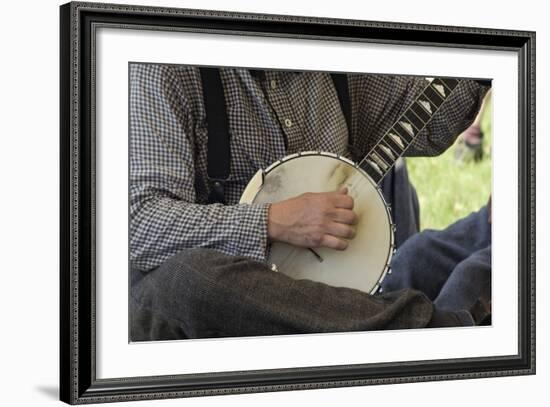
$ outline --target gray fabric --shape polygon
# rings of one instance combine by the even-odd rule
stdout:
[[[386,277],[382,285],[383,291],[390,291],[411,288],[424,292],[439,309],[452,311],[469,310],[480,297],[490,301],[491,295],[491,225],[488,221],[488,207],[483,208],[458,221],[441,231],[431,230],[424,231],[410,238],[397,252],[392,260],[392,273]]]
[[[211,249],[186,249],[167,261],[160,267],[148,273],[135,272],[130,293],[131,341],[238,336],[291,334],[319,332],[360,331],[386,329],[418,328],[426,326],[432,317],[433,307],[426,295],[414,290],[403,290],[378,296],[372,296],[354,289],[332,287],[308,280],[294,280],[282,274],[271,271],[265,264],[243,257],[229,256]],[[465,324],[455,317],[452,321],[456,326]]]

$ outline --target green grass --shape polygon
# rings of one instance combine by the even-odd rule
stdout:
[[[420,215],[421,229],[442,229],[459,219],[480,208],[487,203],[491,190],[492,161],[490,156],[492,139],[491,130],[491,104],[489,98],[481,120],[481,128],[484,133],[483,149],[484,153],[482,161],[476,163],[472,161],[462,163],[455,161],[455,152],[458,142],[453,145],[443,154],[437,157],[414,157],[406,159],[410,178],[417,191],[420,204]]]

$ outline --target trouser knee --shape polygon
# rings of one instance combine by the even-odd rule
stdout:
[[[219,324],[208,324],[209,320],[220,315],[223,307],[234,295],[234,285],[231,281],[237,281],[242,273],[252,263],[249,259],[230,256],[208,249],[188,249],[182,251],[166,261],[160,267],[150,272],[137,284],[132,289],[132,294],[137,303],[145,310],[150,310],[155,313],[154,318],[160,318],[168,322],[179,324],[185,332],[188,337],[220,336],[223,332],[209,332],[210,326],[219,326]]]

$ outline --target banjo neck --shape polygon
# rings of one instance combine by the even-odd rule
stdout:
[[[419,95],[408,107],[395,123],[358,164],[372,179],[376,184],[380,183],[385,176],[391,169],[399,157],[403,155],[419,134],[427,125],[460,82],[460,80],[448,78],[434,78]]]

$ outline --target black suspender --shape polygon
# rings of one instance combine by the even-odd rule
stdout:
[[[209,203],[225,203],[224,191],[226,182],[230,174],[230,135],[224,94],[219,69],[215,68],[200,67],[200,71],[206,115],[208,136],[207,151],[207,171],[210,190]],[[341,108],[345,118],[351,143],[351,106],[347,78],[346,74],[330,74],[337,92]]]
[[[224,191],[225,183],[229,177],[230,173],[230,136],[226,110],[224,93],[219,71],[217,68],[210,68],[202,67],[200,70],[206,114],[208,140],[207,147],[207,166],[208,180],[210,189],[209,202],[213,203],[217,202],[221,203],[225,203]]]
[[[336,89],[341,108],[344,115],[348,130],[348,137],[349,139],[348,144],[352,144],[351,139],[351,100],[349,94],[348,79],[346,74],[340,74],[332,73],[331,76]]]

